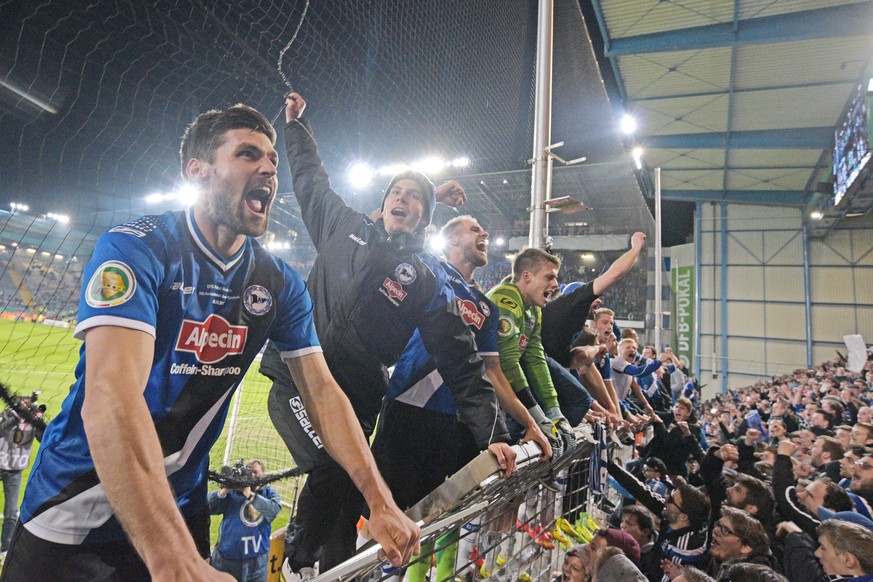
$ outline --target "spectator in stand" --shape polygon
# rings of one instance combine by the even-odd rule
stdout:
[[[858,511],[868,517],[873,517],[873,454],[868,454],[855,462],[852,477],[849,488]]]
[[[635,539],[639,546],[639,567],[642,572],[659,571],[658,554],[655,550],[656,540],[656,531],[652,514],[646,509],[639,505],[628,505],[623,507],[620,528]]]
[[[663,461],[656,457],[650,457],[645,460],[644,464],[645,484],[654,493],[666,498],[672,488],[672,483],[669,482],[669,477],[667,469]]]
[[[801,531],[798,526],[790,522],[780,523],[780,531],[785,533],[785,556],[783,565],[785,573],[791,582],[825,582],[836,579],[868,582],[873,579],[873,533],[867,527],[839,519],[828,519],[822,523],[817,532],[819,546],[816,550],[814,539]]]
[[[873,446],[873,424],[858,421],[851,429],[851,436],[850,441],[852,445],[861,446]]]
[[[715,522],[713,529],[713,537],[710,552],[712,559],[707,569],[707,573],[719,579],[723,571],[736,563],[744,562],[764,565],[772,568],[776,565],[774,557],[769,548],[770,541],[761,523],[743,510],[724,506],[720,520]]]
[[[820,436],[815,441],[810,451],[812,464],[816,469],[816,475],[828,476],[832,481],[837,482],[840,480],[840,465],[839,460],[843,457],[844,451],[843,447],[836,438],[828,436]]]
[[[684,397],[680,397],[675,403],[671,412],[666,414],[656,414],[653,418],[654,435],[652,439],[641,452],[641,457],[646,458],[654,456],[663,461],[670,476],[678,475],[687,477],[688,471],[686,464],[690,456],[700,459],[703,454],[700,445],[700,427],[696,423],[691,402]]]
[[[281,510],[280,495],[268,485],[255,487],[246,486],[240,490],[233,490],[226,487],[210,492],[208,496],[209,511],[213,515],[222,515],[218,539],[211,556],[211,563],[217,570],[231,574],[238,582],[263,582],[267,579],[271,529],[271,524]],[[251,479],[256,482],[265,476],[264,464],[256,458],[245,464],[251,471]]]
[[[668,578],[662,569],[664,560],[682,565],[705,567],[709,559],[708,551],[710,539],[709,525],[710,511],[710,504],[705,494],[679,477],[674,479],[675,490],[666,499],[654,494],[629,472],[611,461],[608,465],[608,473],[642,505],[654,514],[662,518],[656,549],[655,567],[645,571],[645,576],[652,582],[657,582]]]
[[[852,426],[848,425],[840,425],[835,428],[835,437],[839,442],[843,448],[844,451],[848,450],[851,445],[851,436]]]

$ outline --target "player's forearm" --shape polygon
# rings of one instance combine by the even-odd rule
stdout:
[[[610,396],[609,392],[599,371],[593,365],[587,367],[584,377],[585,380],[584,385],[599,404],[605,409],[614,414],[618,412],[614,407],[614,403]]]
[[[153,575],[159,570],[200,559],[193,540],[179,511],[168,482],[160,442],[143,394],[148,378],[154,351],[154,339],[146,333],[129,329],[104,326],[88,330],[85,343],[87,360],[85,397],[82,409],[82,419],[94,465],[107,498],[117,518]],[[173,557],[167,558],[166,547],[174,548]]]
[[[332,377],[321,354],[314,354],[286,361],[291,371],[294,382],[303,397],[306,409],[313,426],[331,457],[340,464],[363,495],[371,510],[390,506],[394,503],[390,491],[381,476],[350,402]]]
[[[601,295],[626,275],[630,271],[643,248],[632,248],[617,259],[604,274],[594,280],[593,292],[597,295]]]
[[[486,372],[494,387],[497,398],[501,407],[520,424],[525,427],[535,426],[536,423],[526,408],[519,399],[500,368],[499,356],[485,356]]]

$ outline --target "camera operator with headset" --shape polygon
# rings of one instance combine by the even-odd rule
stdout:
[[[31,394],[23,395],[0,415],[0,479],[3,483],[4,499],[4,508],[2,532],[0,536],[0,559],[4,560],[19,516],[18,504],[22,473],[29,463],[31,451],[34,439],[41,441],[46,426],[42,418],[46,408],[44,404],[37,405],[36,401],[40,393],[36,391]]]
[[[230,574],[241,582],[266,582],[272,520],[277,517],[281,509],[279,494],[268,485],[253,488],[246,486],[239,489],[231,489],[225,486],[219,490],[209,492],[208,499],[210,514],[223,516],[219,531],[219,537],[211,556],[211,565],[218,570]],[[236,481],[257,481],[265,475],[264,464],[256,458],[246,463],[240,460],[234,466],[223,468],[222,474]]]

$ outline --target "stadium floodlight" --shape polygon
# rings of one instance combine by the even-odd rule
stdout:
[[[375,173],[373,169],[367,164],[363,162],[355,162],[349,166],[347,177],[350,184],[355,188],[364,188],[370,185]]]
[[[438,173],[444,169],[446,165],[445,161],[435,156],[431,156],[420,160],[412,165],[412,169],[413,169],[426,175]]]
[[[629,135],[634,133],[636,129],[636,122],[634,118],[629,114],[625,114],[621,121],[621,129],[623,133]]]
[[[36,249],[32,248],[27,248],[25,251],[25,252],[30,253],[36,253]]]
[[[27,212],[29,209],[29,205],[13,202],[9,204],[13,212],[16,211]]]
[[[873,78],[869,78],[871,79],[868,82],[868,92],[873,92]]]
[[[632,155],[637,169],[640,170],[642,169],[642,160],[643,150],[639,147],[635,147],[632,151]]]
[[[69,215],[52,213],[47,213],[46,216],[47,218],[63,224],[69,223],[70,219]]]
[[[390,165],[381,166],[378,171],[379,175],[384,176],[393,176],[400,173],[408,170],[410,168],[404,164],[392,164]]]
[[[161,202],[165,200],[165,195],[162,193],[152,193],[145,198],[145,202],[152,204]]]
[[[499,248],[503,247],[506,243],[505,239],[502,237],[497,237],[494,241],[494,243],[493,243],[495,247]]]
[[[283,250],[287,250],[291,249],[291,243],[288,241],[286,241],[281,244]]]
[[[593,254],[589,253],[584,253],[580,255],[581,260],[586,261],[586,262],[593,261],[595,258]]]
[[[824,215],[821,211],[817,210],[810,212],[810,218],[813,220],[820,220],[822,219]]]
[[[469,166],[470,162],[469,157],[464,156],[453,159],[450,166],[457,168],[465,168]]]

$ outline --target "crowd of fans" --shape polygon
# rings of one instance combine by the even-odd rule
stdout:
[[[825,582],[831,580],[873,580],[873,409],[873,359],[869,358],[859,373],[848,370],[842,356],[833,361],[729,392],[695,406],[687,396],[697,396],[692,387],[681,388],[685,396],[674,393],[669,411],[655,400],[652,441],[638,449],[638,457],[623,466],[611,462],[607,471],[624,500],[612,515],[611,526],[630,535],[636,543],[623,551],[614,544],[588,544],[568,550],[560,580],[751,581]]]

